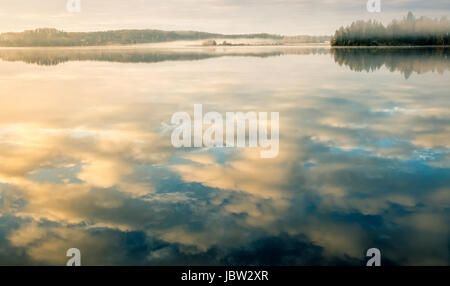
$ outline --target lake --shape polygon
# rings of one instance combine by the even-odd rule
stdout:
[[[450,161],[450,48],[332,48],[321,46],[242,47],[190,47],[165,48],[149,47],[0,49],[0,265],[65,265],[67,248],[79,248],[83,265],[365,265],[367,248],[380,248],[383,265],[449,265]],[[260,158],[258,148],[173,148],[171,141],[171,116],[180,110],[192,114],[194,104],[202,104],[205,112],[279,112],[279,155],[275,158]]]

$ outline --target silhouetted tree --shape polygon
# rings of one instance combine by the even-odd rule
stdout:
[[[450,45],[450,22],[445,16],[440,19],[431,19],[426,17],[416,18],[410,11],[405,18],[400,21],[394,20],[386,27],[382,24],[376,21],[357,21],[346,27],[340,27],[335,33],[331,41],[331,45],[336,46],[371,46],[386,45],[390,46],[395,45]]]

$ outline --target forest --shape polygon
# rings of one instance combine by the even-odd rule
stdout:
[[[0,46],[7,47],[20,47],[39,46],[43,47],[50,46],[91,46],[116,45],[153,43],[174,41],[181,40],[198,40],[216,38],[255,38],[281,40],[283,37],[279,35],[265,34],[254,34],[228,35],[191,31],[173,31],[151,30],[122,30],[95,32],[67,32],[51,28],[41,28],[33,30],[29,30],[22,32],[10,32],[0,34]]]
[[[119,45],[126,45],[167,42],[183,40],[187,41],[200,40],[206,40],[207,45],[213,45],[214,39],[270,39],[274,45],[292,44],[299,43],[324,43],[330,41],[331,36],[310,36],[306,35],[290,36],[285,36],[265,33],[249,34],[237,34],[231,35],[191,31],[174,31],[152,30],[121,30],[90,32],[67,32],[51,28],[39,28],[34,30],[29,30],[22,32],[9,32],[0,34],[0,47],[52,47],[75,46],[96,46]]]
[[[350,26],[338,28],[331,40],[331,46],[428,46],[437,45],[441,46],[450,44],[450,21],[445,17],[438,19],[433,19],[426,17],[416,18],[410,11],[408,15],[401,20],[394,20],[386,26],[379,22],[371,20],[367,21],[359,21],[353,22]]]

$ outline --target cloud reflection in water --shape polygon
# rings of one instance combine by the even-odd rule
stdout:
[[[176,265],[221,264],[281,265],[363,264],[366,248],[377,247],[382,250],[384,264],[410,265],[448,264],[449,152],[448,51],[412,51],[407,52],[313,49],[272,50],[270,55],[246,51],[235,54],[197,53],[195,57],[142,51],[116,52],[71,52],[49,53],[42,60],[42,53],[7,50],[1,50],[0,77],[1,90],[0,120],[0,264],[66,264],[65,250],[75,246],[83,252],[83,264],[115,265],[120,264]],[[257,149],[176,150],[170,144],[170,117],[176,111],[192,112],[193,103],[203,103],[206,111],[280,111],[280,155],[274,159],[261,159]]]

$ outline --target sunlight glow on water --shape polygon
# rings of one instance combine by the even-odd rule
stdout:
[[[450,196],[450,123],[449,110],[450,68],[449,49],[331,49],[320,47],[301,48],[161,51],[141,49],[115,50],[87,49],[0,49],[0,56],[0,199],[0,264],[66,264],[65,250],[75,247],[82,251],[84,265],[230,265],[305,265],[340,264],[362,265],[368,248],[375,247],[381,249],[384,263],[406,265],[448,264],[448,231]],[[276,111],[280,113],[280,153],[276,159],[261,159],[257,149],[174,149],[170,140],[170,117],[177,111],[192,112],[194,103],[202,103],[206,111]]]

